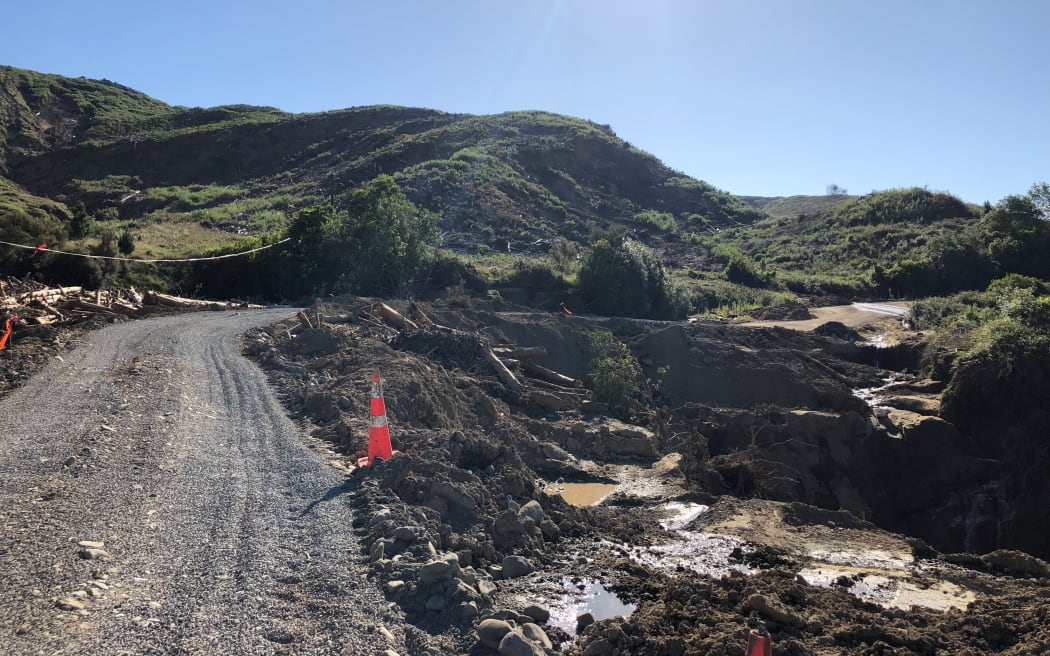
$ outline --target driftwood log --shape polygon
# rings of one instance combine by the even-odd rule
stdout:
[[[516,392],[520,392],[524,389],[523,385],[492,350],[491,348],[483,348],[483,353],[486,359],[494,369],[498,377],[511,389]]]
[[[296,315],[303,329],[314,329],[315,327],[305,312],[299,311]]]
[[[493,351],[501,357],[506,357],[521,360],[542,360],[546,358],[548,354],[546,348],[541,347],[498,346],[493,348]]]
[[[235,307],[243,308],[262,307],[256,306],[189,299],[150,291],[144,295],[132,288],[112,290],[86,290],[79,286],[57,287],[45,287],[33,281],[24,281],[12,278],[0,280],[0,319],[15,315],[20,316],[24,324],[42,326],[74,324],[92,316],[112,317],[116,316],[133,317],[141,316],[145,313],[144,304],[150,304],[173,308],[226,310]]]
[[[406,317],[385,303],[380,302],[374,304],[371,309],[373,314],[377,315],[382,318],[385,322],[401,330],[407,330],[418,331],[419,327],[416,323]]]
[[[582,385],[580,381],[539,365],[532,361],[527,359],[521,359],[522,365],[527,373],[535,377],[557,385],[568,387],[578,387]]]

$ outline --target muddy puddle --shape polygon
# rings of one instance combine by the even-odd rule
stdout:
[[[954,609],[965,609],[969,603],[975,601],[977,597],[975,592],[948,581],[919,578],[913,579],[911,571],[874,570],[843,565],[814,564],[799,571],[798,577],[810,585],[824,587],[841,587],[861,599],[888,608],[908,609],[917,606],[943,611]]]
[[[576,635],[577,617],[580,613],[589,612],[598,621],[615,617],[629,617],[638,607],[634,604],[624,603],[615,593],[609,590],[599,581],[586,578],[564,577],[561,582],[566,592],[557,599],[552,599],[549,608],[551,615],[549,622],[563,630],[570,635]]]
[[[560,496],[569,504],[580,507],[592,506],[597,505],[617,490],[618,485],[606,483],[558,483],[549,485],[545,488],[546,494],[556,494]]]
[[[665,516],[660,522],[661,527],[673,535],[675,539],[667,543],[644,547],[634,547],[629,550],[630,559],[656,569],[680,571],[689,570],[715,578],[727,576],[734,572],[749,574],[754,571],[743,562],[743,556],[754,550],[744,541],[734,537],[707,532],[686,529],[699,517],[708,510],[708,506],[702,504],[673,502],[659,505],[655,510]]]

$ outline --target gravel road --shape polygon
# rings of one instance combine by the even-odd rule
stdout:
[[[264,374],[240,354],[240,336],[246,329],[290,315],[289,309],[183,315],[114,325],[89,335],[82,346],[58,360],[0,402],[0,654],[379,654],[391,648],[405,654],[403,621],[386,604],[360,562],[358,540],[351,530],[352,510],[341,496],[343,479],[306,448],[297,429],[268,388]],[[81,540],[104,544],[80,546]]]

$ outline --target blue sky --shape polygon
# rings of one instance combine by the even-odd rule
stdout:
[[[995,201],[1050,176],[1050,1],[992,0],[678,0],[460,0],[349,2],[344,0],[163,2],[37,0],[7,3],[0,15],[0,63],[56,74],[111,79],[176,105],[260,104],[297,112],[386,103],[482,114],[521,109],[542,109],[610,124],[618,135],[680,170],[739,195],[821,194],[833,182],[853,192],[917,185],[952,192],[971,202]]]

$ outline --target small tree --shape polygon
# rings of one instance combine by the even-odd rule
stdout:
[[[391,176],[383,175],[378,177],[365,187],[354,191],[329,243],[329,254],[340,277],[339,286],[367,294],[377,294],[393,292],[406,284],[419,266],[427,250],[437,237],[438,220],[436,215],[413,204],[405,195]]]
[[[135,243],[134,236],[129,228],[125,227],[121,233],[117,243],[120,253],[126,256],[130,256],[135,251]]]
[[[628,240],[615,247],[608,240],[602,239],[596,242],[583,264],[579,276],[580,293],[591,303],[591,308],[600,314],[667,319],[684,316],[688,310],[689,302],[687,293],[683,288],[670,280],[662,263],[650,250],[640,243]]]
[[[294,295],[325,288],[338,291],[350,290],[364,294],[382,294],[394,292],[405,285],[416,271],[437,235],[437,216],[412,204],[390,176],[380,176],[364,187],[353,192],[345,212],[339,213],[330,205],[312,207],[299,212],[290,224],[286,234],[291,240],[284,262],[291,275],[291,282],[286,285],[288,292]]]
[[[548,251],[548,256],[551,260],[555,268],[560,271],[565,272],[573,268],[579,256],[579,250],[576,244],[563,237],[557,237],[553,241]]]
[[[639,362],[625,345],[620,342],[608,330],[598,330],[591,334],[591,339],[593,388],[596,400],[605,404],[613,415],[626,420],[630,418],[632,403],[642,394],[644,377]]]
[[[72,218],[69,224],[69,233],[72,238],[78,239],[90,236],[94,233],[96,225],[95,219],[89,215],[83,202],[78,202],[74,209]]]

